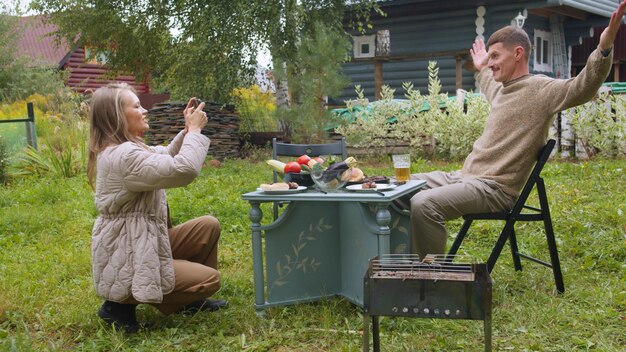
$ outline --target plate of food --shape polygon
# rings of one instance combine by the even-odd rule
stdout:
[[[378,184],[385,183],[390,183],[391,180],[388,177],[384,176],[362,176],[362,178],[358,179],[353,179],[348,182],[348,185],[362,184],[363,183],[374,182]]]
[[[347,190],[359,192],[384,192],[393,189],[398,186],[394,184],[385,183],[365,182],[367,183],[355,184],[347,186],[346,187]]]
[[[292,182],[288,183],[282,182],[276,182],[278,183],[265,184],[261,184],[257,191],[262,191],[268,194],[284,194],[295,193],[303,191],[308,188],[305,186],[301,186],[296,183]]]

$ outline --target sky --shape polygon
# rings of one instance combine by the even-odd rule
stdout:
[[[22,14],[31,15],[34,13],[27,13],[27,9],[29,4],[30,4],[30,0],[0,0],[0,7],[4,10],[9,10],[10,13],[15,13],[16,6],[24,13]]]

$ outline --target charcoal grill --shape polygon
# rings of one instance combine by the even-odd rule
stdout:
[[[379,316],[392,316],[425,318],[484,320],[485,351],[491,351],[492,287],[492,282],[486,264],[476,264],[471,258],[451,255],[427,256],[423,261],[416,255],[389,255],[371,258],[364,280],[364,300],[363,315],[364,319],[363,338],[363,351],[369,351],[369,326],[371,317],[374,352],[380,351],[379,326]]]

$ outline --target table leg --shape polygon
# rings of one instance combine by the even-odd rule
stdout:
[[[390,254],[390,241],[389,237],[390,233],[390,229],[389,225],[391,221],[391,215],[388,209],[390,203],[381,203],[377,205],[376,217],[376,221],[379,227],[378,232],[378,241],[379,257],[385,254]]]
[[[261,227],[262,211],[260,208],[260,203],[256,202],[250,201],[251,208],[249,212],[249,217],[251,221],[252,250],[253,260],[253,272],[255,299],[255,308],[258,309],[265,304],[264,285],[263,256],[262,246]]]

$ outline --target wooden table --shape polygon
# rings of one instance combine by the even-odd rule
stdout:
[[[268,194],[258,191],[243,194],[242,198],[251,204],[249,215],[251,222],[255,298],[254,306],[258,311],[273,306],[292,304],[311,301],[334,295],[341,295],[360,307],[363,302],[363,282],[369,260],[374,256],[391,253],[408,253],[410,249],[410,230],[409,213],[392,206],[392,201],[407,194],[414,193],[426,185],[426,181],[413,180],[382,193],[373,193],[342,191],[327,194],[314,190],[285,194]],[[261,202],[289,201],[288,205],[276,221],[268,225],[261,225],[263,214],[260,207]]]

